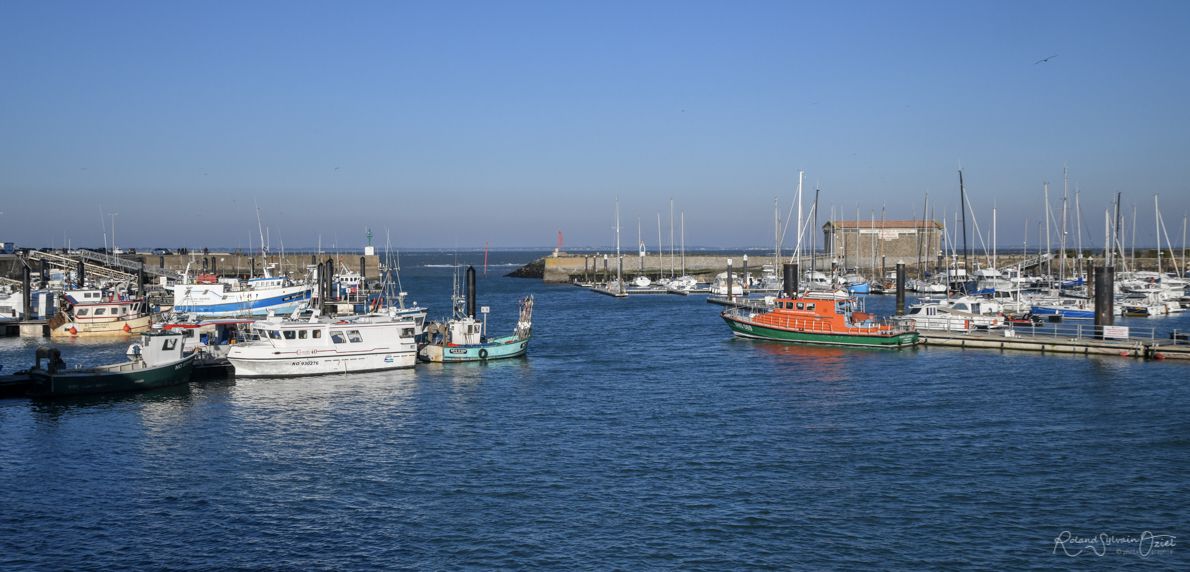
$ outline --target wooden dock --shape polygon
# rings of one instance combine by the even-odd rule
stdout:
[[[926,346],[935,346],[977,349],[1007,350],[1080,355],[1105,355],[1136,358],[1190,360],[1190,344],[1173,340],[1163,340],[1154,338],[1104,339],[1073,334],[1056,330],[1034,331],[1008,330],[980,331],[966,333],[939,331],[920,331],[920,343]]]

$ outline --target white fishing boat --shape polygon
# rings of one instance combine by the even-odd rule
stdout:
[[[336,319],[325,318],[316,313],[308,321],[272,317],[252,324],[250,340],[232,346],[226,355],[235,368],[237,377],[290,377],[386,370],[412,367],[416,364],[417,348],[416,337],[418,326],[413,319],[391,313],[369,314]]]
[[[312,285],[295,285],[286,278],[268,276],[266,271],[266,276],[243,281],[233,278],[218,279],[211,275],[200,276],[194,282],[169,287],[173,294],[173,312],[201,317],[222,317],[265,316],[271,312],[277,314],[288,314],[311,299],[313,290]]]

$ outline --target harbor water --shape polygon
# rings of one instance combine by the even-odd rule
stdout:
[[[429,364],[389,373],[210,382],[141,394],[54,401],[0,399],[0,569],[493,569],[1049,569],[1072,567],[1187,569],[1190,537],[1190,363],[939,348],[894,351],[805,347],[736,339],[703,296],[644,296],[619,299],[502,274],[540,254],[501,252],[479,278],[479,305],[490,306],[489,329],[496,336],[512,330],[519,296],[535,294],[534,335],[527,358],[481,364]],[[402,256],[402,287],[435,318],[448,314],[453,253]],[[67,364],[90,365],[123,360],[124,343],[59,343]],[[1110,545],[1102,556],[1059,538],[1138,537],[1176,535],[1176,546],[1137,551],[1135,542]],[[5,372],[27,367],[40,340],[0,339],[0,360]],[[1126,322],[1137,327],[1190,328],[1186,315]],[[888,315],[894,300],[872,296],[867,309]],[[482,252],[458,258],[482,267]]]

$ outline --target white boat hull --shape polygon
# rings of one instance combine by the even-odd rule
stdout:
[[[416,351],[398,351],[379,353],[322,353],[318,355],[293,355],[271,358],[257,358],[229,357],[237,377],[288,377],[354,373],[409,368],[414,367],[417,361]]]

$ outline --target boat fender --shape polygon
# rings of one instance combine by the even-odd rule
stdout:
[[[131,332],[131,328],[130,325],[126,324],[123,326],[123,330],[125,333],[129,333]]]
[[[486,348],[480,348],[478,356],[479,355],[480,359],[486,359],[488,356],[488,352]]]
[[[77,335],[78,331],[76,327],[72,326],[68,330],[71,335]]]

